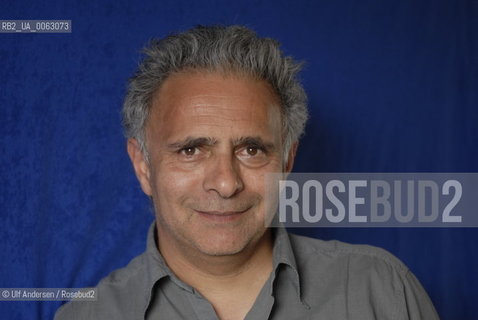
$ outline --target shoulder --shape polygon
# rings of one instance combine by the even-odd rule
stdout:
[[[97,300],[93,301],[71,301],[61,306],[57,311],[54,320],[97,319],[111,318],[118,319],[132,319],[134,314],[138,308],[138,299],[139,297],[137,293],[144,284],[144,275],[146,271],[146,254],[144,253],[130,261],[128,265],[122,268],[113,271],[99,282],[96,287]]]
[[[315,305],[314,301],[328,301],[332,306],[341,305],[347,310],[368,316],[364,318],[375,319],[375,315],[381,315],[377,318],[412,319],[439,319],[430,299],[420,283],[404,263],[388,251],[374,246],[350,244],[335,240],[327,241],[295,235],[288,233],[301,279],[301,286],[305,298]]]
[[[360,244],[351,244],[335,240],[326,241],[309,237],[302,236],[289,233],[291,244],[298,263],[305,262],[311,259],[318,259],[324,262],[347,263],[349,267],[372,266],[382,266],[385,268],[390,268],[403,275],[410,271],[403,262],[386,250],[375,246]]]

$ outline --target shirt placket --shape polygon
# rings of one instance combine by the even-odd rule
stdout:
[[[219,320],[215,311],[213,307],[210,302],[199,294],[199,293],[195,291],[193,292],[187,292],[187,296],[192,307],[196,315],[198,320]]]

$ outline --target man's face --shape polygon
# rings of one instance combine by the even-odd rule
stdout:
[[[288,164],[283,163],[281,119],[279,101],[269,85],[264,81],[245,76],[224,75],[216,73],[191,72],[174,74],[165,81],[153,99],[152,108],[146,127],[146,140],[150,158],[149,165],[139,156],[136,141],[129,141],[128,149],[144,192],[153,198],[161,246],[172,245],[177,248],[187,248],[209,255],[232,255],[254,245],[264,236],[266,209],[264,202],[265,173],[280,172],[290,169],[293,153]]]

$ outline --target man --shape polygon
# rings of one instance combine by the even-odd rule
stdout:
[[[152,199],[156,220],[150,228],[146,252],[136,258],[126,267],[112,273],[98,284],[98,302],[69,302],[57,312],[56,319],[361,319],[438,319],[437,315],[427,295],[419,283],[401,262],[383,250],[367,246],[355,246],[337,242],[328,242],[290,235],[283,229],[268,228],[267,213],[273,208],[265,202],[265,176],[269,173],[291,171],[299,139],[307,118],[306,97],[297,77],[300,66],[292,59],[283,55],[275,41],[257,37],[254,32],[244,27],[199,27],[151,43],[145,51],[146,56],[130,84],[123,111],[128,153],[143,191]]]

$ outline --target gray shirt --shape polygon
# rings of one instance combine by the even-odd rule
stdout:
[[[273,271],[245,319],[249,320],[256,319],[290,320],[299,319],[378,319],[382,320],[419,319],[439,319],[437,314],[427,294],[418,281],[402,262],[386,251],[378,248],[364,245],[353,245],[335,241],[325,241],[289,234],[282,228],[274,229]],[[153,223],[148,233],[147,248],[145,252],[131,261],[126,267],[113,272],[98,284],[98,301],[76,301],[65,304],[56,313],[55,320],[98,319],[132,320],[147,319],[163,319],[167,320],[186,319],[214,320],[218,318],[211,304],[197,291],[177,278],[168,267],[159,252],[155,240],[155,224]]]

